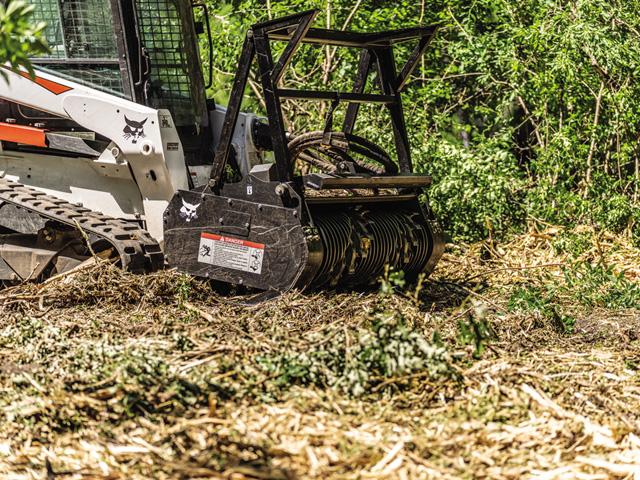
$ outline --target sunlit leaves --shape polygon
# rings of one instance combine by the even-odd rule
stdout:
[[[15,0],[5,6],[0,2],[0,64],[7,64],[14,69],[25,68],[30,74],[34,73],[28,57],[47,52],[48,48],[43,37],[44,23],[32,24],[30,18],[34,7],[21,0]]]

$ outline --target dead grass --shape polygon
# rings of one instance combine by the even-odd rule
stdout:
[[[634,298],[633,286],[640,277],[640,254],[622,239],[583,229],[569,232],[552,227],[536,229],[507,243],[451,247],[435,275],[415,299],[411,291],[382,299],[375,293],[290,295],[256,307],[242,307],[236,300],[216,295],[205,285],[168,272],[141,278],[99,264],[42,286],[28,285],[0,292],[0,477],[9,479],[284,478],[537,478],[560,479],[640,478],[640,311],[631,307],[608,307],[597,304]],[[449,375],[429,375],[420,368],[410,373],[369,378],[361,395],[329,384],[332,365],[325,351],[352,362],[376,312],[391,312],[423,339],[438,333],[447,350]],[[607,292],[568,285],[573,271],[585,264],[603,266],[624,277],[606,284]],[[489,323],[497,335],[477,360],[474,346],[460,341],[458,322]],[[527,298],[514,305],[515,293],[530,290],[551,295],[539,304]],[[310,368],[300,373],[300,359],[311,355]],[[265,361],[281,361],[272,370],[264,369]]]

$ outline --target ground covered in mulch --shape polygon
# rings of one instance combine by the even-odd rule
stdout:
[[[209,286],[171,272],[142,277],[125,274],[107,265],[96,265],[41,285],[25,285],[0,292],[0,477],[10,479],[67,479],[228,478],[239,479],[342,478],[640,478],[640,253],[624,240],[586,227],[572,230],[540,225],[508,242],[450,246],[435,275],[417,287],[404,285],[400,274],[390,273],[374,292],[294,294],[258,306],[243,306],[236,299],[216,294]]]

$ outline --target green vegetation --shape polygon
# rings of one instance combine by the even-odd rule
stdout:
[[[447,347],[440,342],[435,332],[430,339],[426,332],[411,322],[400,312],[389,307],[387,300],[391,292],[388,285],[402,283],[401,276],[391,274],[390,279],[383,279],[377,304],[364,321],[353,331],[349,332],[345,329],[331,330],[336,327],[332,324],[327,329],[310,336],[304,344],[290,350],[286,348],[274,355],[262,356],[257,359],[258,363],[268,374],[269,380],[281,388],[290,388],[295,385],[301,385],[333,388],[355,397],[382,391],[391,386],[398,388],[399,384],[413,377],[435,380],[456,379],[459,375]]]
[[[575,324],[575,318],[561,312],[555,296],[556,292],[550,283],[542,287],[530,286],[518,287],[513,291],[509,300],[509,309],[513,312],[533,313],[538,315],[542,318],[549,321],[551,326],[558,332],[570,334],[574,332]]]
[[[639,241],[640,150],[638,126],[640,122],[640,1],[592,0],[571,3],[560,0],[526,0],[519,2],[504,0],[438,0],[434,2],[317,0],[241,0],[209,1],[215,25],[215,82],[209,94],[225,102],[244,32],[254,22],[316,7],[322,11],[316,24],[359,31],[370,31],[436,23],[442,27],[408,87],[405,102],[417,168],[433,175],[436,181],[430,195],[437,213],[456,239],[470,240],[520,229],[528,216],[563,225],[593,223],[615,232],[626,232]],[[326,60],[325,51],[309,47],[300,50],[288,83],[316,88],[326,83],[349,89],[356,63],[355,53],[341,50]],[[301,131],[320,122],[327,107],[298,109],[290,105],[290,130]],[[385,116],[378,110],[364,110],[370,120],[359,123],[360,133],[372,134],[376,126],[386,128]],[[260,100],[249,87],[247,107],[260,108]],[[373,137],[389,142],[388,130]],[[410,51],[408,46],[400,50],[400,61]]]
[[[600,263],[590,263],[579,259],[562,267],[562,277],[544,275],[541,281],[518,286],[511,293],[508,304],[509,310],[513,312],[535,313],[548,320],[561,332],[572,333],[575,325],[575,318],[571,312],[581,307],[616,310],[637,308],[640,303],[640,286],[637,281],[631,280],[617,267]]]
[[[486,317],[487,315],[486,307],[481,304],[476,304],[473,309],[472,314],[466,316],[467,318],[458,322],[458,336],[459,342],[463,345],[471,345],[473,348],[473,354],[472,355],[474,359],[480,359],[488,344],[494,341],[498,340],[498,336],[489,322]]]
[[[25,284],[0,292],[0,466],[0,478],[74,476],[141,479],[156,478],[336,478],[411,478],[454,477],[521,478],[561,468],[572,478],[591,476],[609,477],[635,471],[640,400],[637,394],[640,359],[639,289],[640,259],[628,240],[589,229],[562,230],[556,227],[500,243],[496,256],[486,259],[487,242],[452,246],[433,276],[416,288],[406,283],[401,272],[388,272],[378,292],[290,294],[250,308],[212,290],[209,284],[169,271],[146,275],[127,274],[111,264],[91,265],[44,285]]]
[[[640,285],[635,281],[629,280],[624,273],[611,266],[578,261],[562,268],[563,275],[561,279],[546,276],[544,286],[530,285],[516,288],[510,300],[509,306],[513,309],[536,310],[549,314],[548,308],[561,297],[567,298],[578,305],[586,307],[594,307],[614,309],[635,308],[640,304]]]
[[[571,292],[572,295],[579,304],[589,307],[597,307],[613,309],[636,308],[640,303],[640,284],[636,281],[632,281],[626,278],[623,272],[618,271],[612,266],[607,266],[600,264],[578,263],[564,269],[564,276],[566,284],[565,288],[567,292]]]
[[[11,1],[5,8],[4,2],[0,2],[0,64],[8,63],[13,69],[23,68],[33,73],[29,57],[49,51],[43,36],[45,23],[32,24],[31,17],[33,10],[33,6],[28,5],[24,0]]]

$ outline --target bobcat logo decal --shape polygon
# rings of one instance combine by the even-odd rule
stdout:
[[[182,201],[183,205],[179,212],[180,217],[184,219],[188,223],[194,220],[198,219],[197,210],[201,204],[191,204],[187,202],[183,199]]]
[[[124,130],[123,128],[124,138],[127,140],[131,139],[132,144],[137,144],[138,140],[145,137],[144,128],[145,123],[147,122],[148,118],[140,122],[128,119],[125,114],[124,118],[126,123]]]

